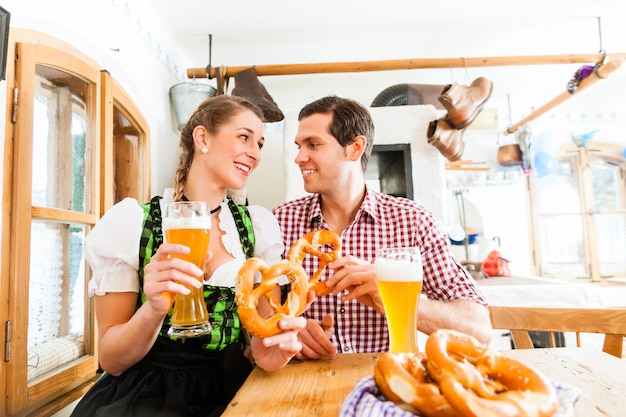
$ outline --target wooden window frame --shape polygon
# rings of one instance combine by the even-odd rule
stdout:
[[[624,149],[616,144],[604,143],[592,143],[582,148],[573,143],[560,146],[555,158],[569,157],[575,161],[577,181],[580,185],[581,201],[581,212],[583,228],[584,242],[583,248],[584,258],[587,262],[586,270],[587,276],[583,277],[566,274],[562,275],[553,273],[548,275],[542,269],[542,256],[539,223],[540,213],[538,212],[537,191],[534,177],[529,180],[530,200],[534,254],[534,266],[536,275],[572,280],[587,279],[591,282],[602,282],[606,277],[601,276],[600,267],[600,261],[598,251],[598,237],[594,218],[593,181],[589,166],[590,155],[618,161],[622,159],[620,152]],[[616,210],[615,213],[624,213],[626,210]]]
[[[0,415],[13,416],[47,416],[61,409],[82,396],[98,377],[97,344],[97,328],[93,311],[93,301],[87,297],[85,284],[85,308],[89,311],[85,323],[85,354],[80,358],[32,381],[28,382],[27,361],[28,304],[28,280],[30,268],[30,229],[33,218],[82,225],[87,233],[107,209],[114,204],[112,179],[114,175],[112,140],[114,105],[134,125],[142,141],[143,162],[139,187],[142,195],[137,197],[147,201],[150,194],[150,161],[149,130],[146,122],[138,108],[109,73],[83,53],[64,42],[35,31],[12,27],[8,51],[10,59],[7,69],[6,117],[4,151],[2,229],[2,239],[0,295],[0,321],[5,331],[0,332],[0,341],[3,348],[3,359],[0,363]],[[87,206],[84,212],[32,206],[32,142],[34,113],[33,104],[36,65],[50,66],[79,75],[93,85],[93,93],[90,99],[91,112],[89,125],[90,133],[92,176],[86,195]],[[85,261],[86,281],[90,278],[91,271]],[[12,110],[14,98],[17,103],[17,111]],[[23,184],[30,184],[27,190],[23,188]],[[12,332],[7,331],[9,321]]]

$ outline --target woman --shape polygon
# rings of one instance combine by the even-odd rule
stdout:
[[[226,197],[227,190],[244,188],[248,177],[260,162],[263,139],[262,113],[255,105],[239,97],[220,95],[201,104],[181,132],[181,154],[174,182],[174,189],[142,206],[129,197],[111,208],[86,238],[84,253],[94,272],[88,291],[95,299],[95,309],[99,332],[99,361],[105,374],[77,405],[72,416],[219,416],[252,369],[251,361],[269,371],[282,367],[302,348],[296,335],[306,324],[303,318],[286,319],[281,324],[283,333],[261,340],[253,337],[244,356],[244,333],[238,318],[234,296],[235,276],[245,259],[254,255],[272,263],[281,259],[283,246],[278,223],[268,210],[257,206],[238,206]],[[212,230],[203,284],[193,277],[201,273],[195,265],[168,255],[187,252],[185,246],[164,243],[161,228],[161,209],[168,200],[206,201],[211,209]],[[187,291],[184,286],[203,286],[212,329],[211,334],[195,338],[171,339],[167,336],[174,294]],[[265,302],[263,313],[271,313],[269,305]]]

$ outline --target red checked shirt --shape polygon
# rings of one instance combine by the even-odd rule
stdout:
[[[374,263],[376,247],[417,247],[421,249],[424,272],[422,293],[430,299],[443,301],[458,300],[471,300],[487,305],[471,275],[453,259],[447,238],[440,229],[431,213],[412,200],[390,196],[367,188],[366,196],[353,222],[341,233],[342,256],[349,255]],[[341,294],[316,298],[304,317],[320,321],[328,314],[332,314],[335,320],[333,342],[339,352],[350,353],[388,351],[389,345],[385,316],[355,300],[343,302]],[[315,194],[282,204],[273,210],[282,230],[284,243],[287,250],[298,239],[310,231],[329,228],[322,218],[319,195]],[[319,261],[317,257],[307,256],[302,264],[309,277],[318,269]],[[327,268],[320,279],[327,279],[332,272]]]

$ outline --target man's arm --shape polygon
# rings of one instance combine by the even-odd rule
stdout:
[[[492,334],[492,330],[489,312],[488,308],[478,302],[467,300],[441,301],[430,300],[424,297],[421,297],[418,308],[418,330],[426,334],[429,334],[440,328],[445,328],[460,331],[471,335],[475,337],[481,342],[487,345],[491,342]]]

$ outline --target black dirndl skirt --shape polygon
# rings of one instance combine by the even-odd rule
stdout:
[[[106,373],[100,378],[75,407],[71,417],[219,417],[251,371],[253,366],[243,355],[242,346],[238,343],[231,345],[221,352],[216,352],[195,348],[189,348],[158,337],[156,343],[146,357],[117,377]]]

